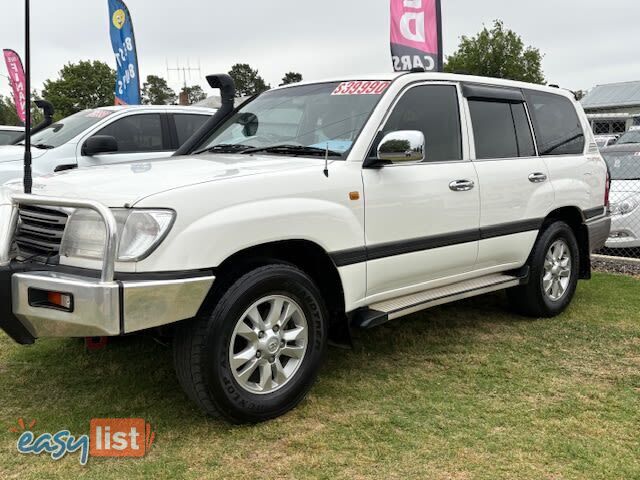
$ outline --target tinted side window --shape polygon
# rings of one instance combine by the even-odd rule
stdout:
[[[539,151],[540,155],[555,155],[580,154],[584,151],[585,143],[584,133],[577,114],[571,101],[563,96],[533,91],[527,91],[527,98],[530,110],[533,119]]]
[[[472,100],[469,103],[474,132],[477,159],[510,158],[518,157],[518,146],[511,107],[510,103]]]
[[[160,114],[142,114],[140,115],[134,115],[120,119],[109,125],[96,134],[99,135],[106,135],[115,137],[119,146],[118,153],[131,153],[160,151],[164,150],[161,120]]]
[[[418,130],[424,133],[426,141],[426,162],[454,161],[462,159],[462,150],[460,120],[457,90],[455,86],[447,85],[429,85],[415,87],[406,92],[398,102],[385,127],[383,133],[388,133],[400,130]]]
[[[204,115],[186,114],[174,114],[173,116],[175,123],[178,138],[179,146],[182,146],[186,141],[190,137],[210,118]]]
[[[521,104],[512,104],[511,106],[518,144],[519,156],[522,157],[531,157],[536,155],[531,128],[524,104],[520,103]]]

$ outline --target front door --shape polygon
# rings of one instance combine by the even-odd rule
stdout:
[[[474,166],[468,159],[468,146],[461,128],[461,98],[457,84],[436,83],[412,86],[402,93],[378,138],[390,132],[404,130],[416,130],[424,132],[426,160],[416,164],[388,165],[379,169],[363,169],[366,214],[367,270],[367,296],[379,298],[396,296],[425,288],[426,283],[436,280],[446,280],[473,270],[477,256],[480,209],[478,179]]]
[[[127,116],[116,120],[93,135],[114,136],[118,145],[118,151],[116,152],[87,156],[80,155],[78,163],[80,167],[85,167],[118,163],[133,162],[169,157],[173,154],[170,141],[163,125],[163,113],[142,113]]]

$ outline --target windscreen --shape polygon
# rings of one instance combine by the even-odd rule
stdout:
[[[617,145],[624,144],[629,144],[640,143],[640,131],[629,131],[620,137],[620,138],[616,143]]]
[[[244,106],[211,135],[202,145],[199,151],[225,152],[224,151],[249,152],[254,149],[266,151],[272,147],[287,147],[304,156],[304,148],[308,151],[314,148],[331,150],[337,156],[346,157],[370,115],[390,83],[386,81],[356,81],[327,83],[297,86],[266,92]]]
[[[604,153],[603,157],[608,165],[612,180],[640,180],[640,151],[636,152],[618,152]]]
[[[113,113],[112,111],[101,109],[95,109],[91,110],[85,110],[54,123],[48,127],[32,136],[31,141],[34,146],[41,148],[56,148],[66,143],[84,131]]]

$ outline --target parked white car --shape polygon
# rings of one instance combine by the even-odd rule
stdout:
[[[55,123],[33,135],[33,176],[45,175],[64,170],[166,157],[170,156],[215,113],[215,109],[196,107],[158,106],[112,106],[82,111]],[[22,177],[24,149],[22,145],[5,145],[0,148],[0,184]]]
[[[626,144],[603,149],[602,154],[608,165],[611,176],[611,204],[612,226],[609,238],[606,243],[606,248],[640,248],[640,144]]]
[[[211,76],[210,83],[223,89],[222,109],[177,152],[192,154],[143,164],[131,163],[72,171],[35,180],[33,195],[24,195],[16,184],[1,208],[0,263],[0,326],[17,341],[28,344],[41,337],[117,336],[169,325],[175,326],[174,354],[177,376],[188,395],[204,412],[236,422],[255,422],[279,416],[299,403],[314,383],[329,339],[346,342],[350,328],[369,328],[430,307],[506,288],[514,309],[532,317],[553,317],[570,304],[579,279],[590,279],[590,252],[603,246],[611,228],[607,210],[607,168],[595,143],[585,114],[571,93],[555,88],[487,78],[431,73],[381,74],[270,89],[233,112],[234,89],[228,76]]]
[[[0,125],[0,146],[7,145],[12,143],[24,134],[24,127],[6,126]]]

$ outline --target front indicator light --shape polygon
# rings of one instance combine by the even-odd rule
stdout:
[[[29,305],[33,307],[48,308],[69,312],[73,312],[74,308],[74,299],[72,294],[60,292],[35,289],[29,289],[28,295]]]

